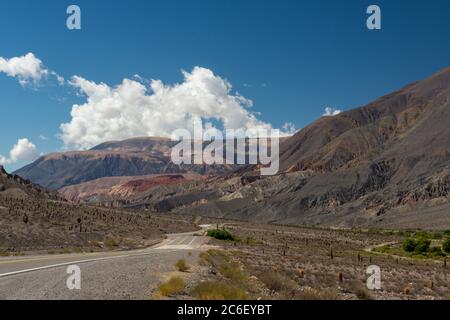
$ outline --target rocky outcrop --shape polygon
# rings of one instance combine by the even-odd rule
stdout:
[[[449,202],[450,131],[450,67],[427,79],[410,85],[398,91],[383,97],[368,105],[346,112],[334,117],[323,117],[281,144],[281,173],[277,176],[256,178],[257,172],[256,167],[247,167],[229,176],[211,180],[206,183],[187,186],[172,186],[161,190],[157,188],[148,196],[136,200],[135,204],[168,211],[271,222],[352,226],[356,225],[379,226],[396,210],[406,210],[418,213],[410,220],[427,226],[427,215],[420,216],[421,208],[434,207],[433,215],[442,206],[442,215],[449,214],[446,206]]]

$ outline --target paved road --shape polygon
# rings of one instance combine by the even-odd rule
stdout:
[[[0,299],[143,299],[148,298],[151,291],[160,282],[159,275],[168,272],[175,271],[174,265],[178,259],[184,258],[190,262],[194,262],[198,253],[207,248],[206,244],[208,239],[195,233],[185,233],[183,234],[169,235],[167,239],[155,247],[124,252],[111,252],[82,254],[50,255],[22,257],[8,257],[0,259]],[[81,269],[81,290],[68,290],[66,283],[68,277],[67,270],[68,265],[78,265]]]

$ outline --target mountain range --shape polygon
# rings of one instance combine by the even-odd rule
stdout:
[[[274,176],[265,177],[258,175],[258,166],[209,166],[203,165],[177,166],[170,162],[170,151],[175,142],[160,138],[139,138],[102,144],[88,151],[71,152],[50,154],[19,170],[15,174],[52,190],[58,190],[71,201],[95,203],[156,211],[260,221],[276,223],[345,227],[450,228],[449,197],[450,181],[450,68],[446,68],[426,79],[410,84],[367,105],[329,117],[323,117],[280,143],[280,173]]]

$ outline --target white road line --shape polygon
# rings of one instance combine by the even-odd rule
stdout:
[[[0,274],[0,278],[6,277],[8,276],[31,272],[36,271],[44,270],[54,268],[71,265],[84,263],[91,262],[106,260],[117,258],[125,257],[128,255],[122,255],[124,256],[109,257],[93,259],[76,261],[70,262],[51,265],[34,268],[21,270],[2,274]]]
[[[109,260],[121,258],[130,257],[144,256],[162,250],[169,252],[184,250],[190,250],[194,249],[190,246],[195,242],[196,238],[190,235],[189,236],[179,237],[175,237],[169,240],[167,244],[160,247],[156,247],[147,252],[137,254],[135,253],[99,258],[90,259],[68,262],[27,269],[21,270],[0,274],[0,278],[15,275],[37,271],[50,269],[69,265],[87,263],[92,262]],[[193,237],[191,241],[187,244],[183,245],[184,241],[189,241],[190,237]],[[54,257],[48,257],[48,259],[52,259]],[[142,252],[141,250],[136,252]]]
[[[39,267],[34,268],[15,271],[2,274],[0,274],[0,278],[3,278],[9,276],[32,272],[37,271],[45,270],[70,265],[86,263],[99,261],[110,260],[121,258],[130,257],[135,257],[149,255],[156,252],[157,251],[150,251],[146,253],[136,254],[130,254],[100,258],[84,260],[68,262],[64,263],[50,265]],[[178,251],[177,249],[170,249],[172,250],[167,250],[167,252],[171,252]]]
[[[187,236],[182,238],[181,239],[177,244],[179,245],[182,245],[184,242],[186,240],[190,237]]]

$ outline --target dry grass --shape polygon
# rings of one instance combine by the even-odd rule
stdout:
[[[119,246],[120,242],[120,241],[115,238],[111,237],[109,237],[105,239],[104,243],[106,247],[111,248],[115,248]]]
[[[202,300],[248,300],[248,294],[240,288],[233,286],[224,282],[214,281],[207,281],[198,284],[192,291],[192,295],[196,298]]]
[[[177,276],[172,276],[168,281],[164,283],[159,286],[159,293],[163,296],[167,297],[175,295],[181,293],[185,288],[185,282],[182,278]]]
[[[258,276],[258,279],[270,290],[275,292],[279,292],[295,290],[296,286],[296,283],[286,276],[280,273],[275,272],[271,271],[266,271]]]
[[[218,272],[215,280],[239,278],[243,272],[245,282],[250,276],[253,288],[243,287],[253,298],[261,297],[268,299],[324,299],[331,300],[336,298],[368,300],[373,299],[404,299],[406,295],[410,299],[445,299],[450,291],[448,280],[450,268],[444,269],[442,263],[412,259],[402,259],[365,251],[365,249],[385,243],[402,242],[404,235],[396,232],[360,232],[349,230],[333,230],[244,223],[230,227],[230,231],[241,239],[252,238],[251,245],[244,241],[236,243],[212,241],[212,244],[218,244],[225,248],[222,252],[211,252],[200,255],[203,265],[212,265]],[[367,270],[368,265],[377,265],[381,267],[382,275],[382,290],[370,291],[366,288]],[[418,283],[405,290],[405,285]],[[330,255],[331,244],[333,248],[333,260]],[[222,256],[228,254],[228,259]]]
[[[175,265],[178,271],[183,272],[187,272],[190,268],[187,264],[185,260],[186,259],[180,259],[180,261],[179,259]]]

